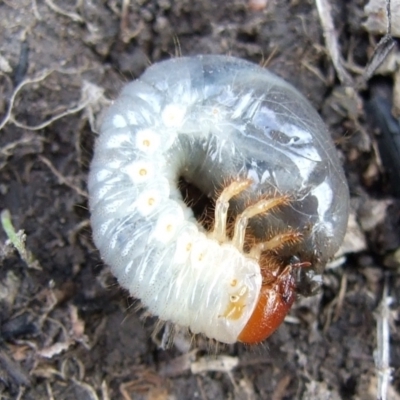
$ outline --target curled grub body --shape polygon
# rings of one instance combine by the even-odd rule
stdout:
[[[89,177],[90,206],[94,240],[102,256],[122,285],[154,315],[225,343],[240,341],[251,343],[261,341],[277,328],[290,308],[296,292],[296,266],[311,265],[311,269],[318,272],[339,247],[346,229],[348,209],[348,189],[330,136],[319,116],[306,99],[290,85],[261,67],[236,58],[224,56],[198,56],[178,58],[154,64],[138,79],[128,84],[106,114],[97,140]],[[215,203],[212,223],[205,225],[200,223],[179,190],[180,179],[194,186]],[[300,262],[292,263],[293,256]]]

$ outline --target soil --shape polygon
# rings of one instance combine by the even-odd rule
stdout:
[[[335,399],[377,399],[378,373],[374,358],[379,341],[377,334],[378,321],[389,321],[392,380],[386,395],[390,399],[400,399],[399,267],[394,253],[400,246],[400,200],[393,195],[391,179],[379,154],[376,136],[362,108],[369,88],[354,84],[354,91],[341,85],[326,48],[316,6],[312,0],[232,0],[228,1],[198,0],[80,0],[3,0],[0,4],[0,121],[4,122],[0,131],[0,210],[9,209],[14,229],[26,232],[26,249],[36,258],[25,261],[6,243],[7,235],[0,231],[0,397],[6,399]],[[232,54],[264,65],[295,85],[318,109],[332,132],[348,178],[353,209],[342,257],[325,270],[322,291],[311,298],[299,298],[286,323],[261,346],[249,347],[239,344],[222,348],[217,354],[202,337],[191,340],[178,333],[173,346],[165,351],[159,348],[162,332],[152,335],[157,320],[135,310],[135,302],[119,287],[92,244],[85,182],[94,145],[97,117],[125,83],[140,75],[149,64],[175,56],[201,54]],[[354,82],[358,82],[378,39],[365,30],[364,0],[336,0],[332,12],[345,65]],[[392,299],[389,311],[379,306],[386,287]]]

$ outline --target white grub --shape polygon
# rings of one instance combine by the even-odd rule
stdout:
[[[89,201],[94,240],[103,258],[123,286],[140,301],[149,313],[174,326],[187,327],[192,334],[202,334],[219,342],[234,343],[239,340],[249,343],[261,341],[275,330],[283,320],[295,298],[292,268],[311,265],[315,244],[323,243],[322,250],[318,252],[318,263],[331,257],[343,238],[348,212],[348,191],[334,147],[322,122],[312,106],[291,86],[261,67],[237,58],[221,56],[197,56],[174,59],[153,65],[136,81],[127,85],[120,96],[106,112],[97,142],[89,176]],[[179,178],[191,184],[210,197],[209,224],[199,222],[179,189]],[[256,317],[256,326],[246,329],[260,300],[268,297],[272,292],[275,306],[283,307],[276,319],[274,312]],[[248,228],[249,223],[271,216],[271,221],[263,222],[267,237],[257,238]],[[300,203],[310,197],[315,207],[305,218]],[[319,229],[308,230],[308,239],[300,232],[309,222],[311,215]],[[289,220],[281,212],[278,223],[271,214],[285,207],[291,208]],[[279,258],[276,253],[302,242],[295,251]],[[257,329],[260,318],[271,318],[272,326],[264,322],[258,326],[268,327],[267,331]],[[289,203],[298,196],[299,209]],[[232,206],[235,201],[244,203],[240,209]],[[324,194],[335,192],[340,200]],[[309,193],[297,193],[303,188],[309,188]],[[327,168],[320,168],[321,160]],[[236,219],[230,218],[230,210]]]

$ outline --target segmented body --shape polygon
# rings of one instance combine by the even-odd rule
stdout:
[[[304,97],[291,86],[259,66],[236,58],[223,56],[198,56],[178,58],[153,65],[138,79],[128,84],[106,114],[97,140],[89,177],[90,207],[94,241],[102,256],[122,285],[154,315],[225,343],[238,341],[255,342],[263,339],[266,334],[256,335],[254,340],[246,340],[242,333],[249,321],[254,321],[257,308],[273,291],[279,295],[273,302],[285,311],[276,310],[278,326],[294,300],[295,284],[289,260],[293,255],[319,269],[340,245],[346,228],[348,209],[348,189],[329,134],[318,115]],[[177,183],[183,178],[221,206],[215,212],[214,227],[208,230],[200,224],[182,197]],[[244,214],[250,205],[259,204],[265,208],[267,200],[275,197],[279,198],[272,210],[255,212],[248,217]],[[226,233],[226,213],[233,212],[232,220],[242,220],[231,233]],[[265,283],[266,272],[271,264],[272,282]],[[244,187],[234,193],[235,182],[245,182]],[[281,234],[302,239],[276,239]],[[259,243],[270,243],[270,248],[263,246]]]

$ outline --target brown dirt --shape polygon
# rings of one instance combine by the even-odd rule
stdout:
[[[312,0],[265,1],[266,8],[254,10],[246,0],[217,1],[205,0],[69,1],[3,0],[0,4],[0,122],[6,117],[11,96],[18,84],[28,79],[15,98],[10,119],[0,132],[0,210],[10,209],[14,226],[25,231],[27,247],[40,263],[41,270],[28,267],[16,253],[3,246],[0,275],[0,397],[10,399],[275,399],[375,399],[377,385],[374,355],[377,344],[376,328],[385,277],[394,300],[391,309],[391,360],[393,379],[388,398],[400,398],[400,334],[398,317],[400,284],[397,267],[388,267],[387,256],[400,246],[400,202],[391,196],[390,185],[374,150],[375,141],[362,109],[341,87],[326,51],[316,8]],[[191,345],[198,351],[186,353],[187,338],[180,338],[171,350],[160,350],[151,336],[155,320],[140,318],[127,294],[117,286],[92,243],[87,209],[86,178],[94,141],[93,120],[110,99],[114,98],[124,83],[140,74],[150,63],[180,54],[191,55],[201,53],[230,54],[260,63],[267,60],[268,67],[295,85],[321,112],[338,144],[349,182],[360,237],[367,245],[356,248],[354,234],[349,241],[350,251],[344,264],[326,271],[322,293],[314,297],[300,300],[291,313],[291,323],[286,323],[262,346],[247,348],[239,344],[223,349],[219,357],[225,356],[225,370],[216,371],[212,364],[223,359],[208,356],[207,344],[200,338]],[[335,2],[334,15],[344,58],[354,65],[364,66],[373,50],[373,41],[362,26],[364,0]],[[0,239],[4,245],[7,237],[1,230]],[[53,117],[65,112],[66,116],[52,121]],[[378,210],[383,210],[381,219],[376,217]],[[203,372],[195,372],[206,362]]]

